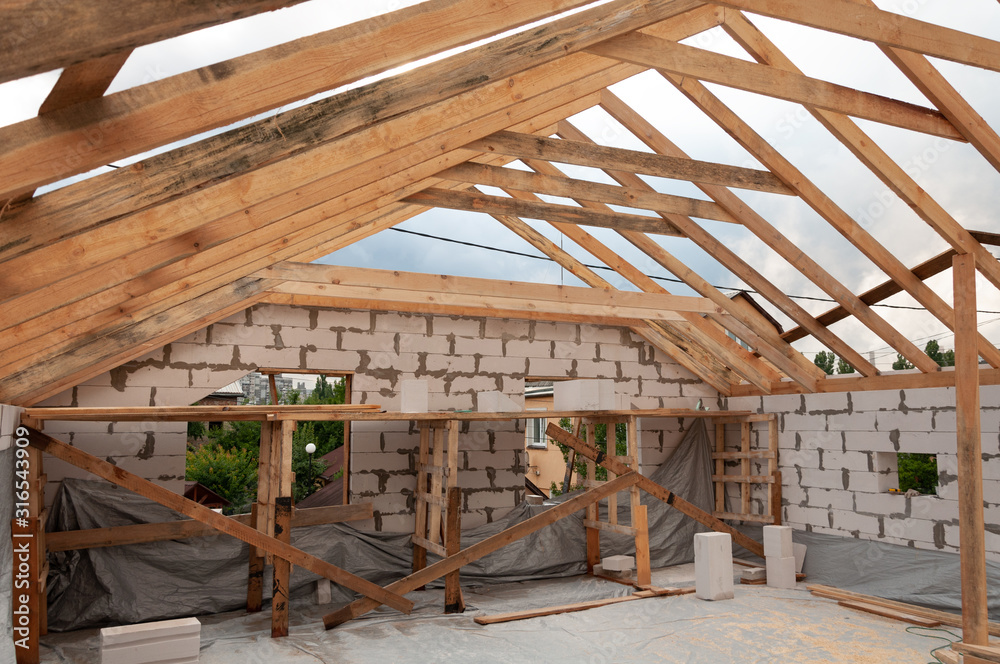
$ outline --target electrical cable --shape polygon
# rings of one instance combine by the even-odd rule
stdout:
[[[514,250],[500,248],[476,243],[437,236],[410,230],[393,227],[388,230],[439,241],[527,258],[549,262],[556,262],[551,258],[546,256],[531,254]],[[924,307],[904,305],[896,305],[880,303],[876,303],[869,306],[892,309],[922,311],[927,311]],[[831,303],[838,303],[834,299],[814,296],[796,295],[788,294],[790,298],[801,300]],[[721,291],[741,291],[753,294],[758,294],[758,292],[748,288],[744,288],[713,285],[713,287]],[[654,280],[682,284],[686,283],[681,279],[651,275],[645,275]],[[606,266],[586,264],[581,262],[588,269],[615,272],[612,268]],[[992,314],[1000,314],[1000,311],[978,310],[977,313]]]
[[[951,647],[951,643],[960,642],[962,637],[949,630],[941,628],[936,628],[916,626],[905,627],[905,632],[918,636],[946,641],[946,644],[933,649],[929,652],[935,661],[927,664],[945,664],[936,654],[936,651]],[[922,634],[911,630],[923,630],[940,632],[944,632],[955,638],[954,641],[943,637],[930,634]]]

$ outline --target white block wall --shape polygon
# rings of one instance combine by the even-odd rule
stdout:
[[[186,405],[260,367],[354,371],[352,402],[378,404],[390,411],[400,410],[402,380],[427,380],[429,410],[476,410],[479,392],[497,391],[522,406],[525,378],[608,378],[628,408],[693,408],[700,398],[717,409],[717,393],[663,354],[622,328],[585,325],[261,305],[240,313],[58,395],[43,405],[115,406]],[[412,531],[418,433],[409,422],[365,422],[352,425],[350,500],[374,502],[375,519],[361,526],[396,532]],[[521,423],[485,423],[466,425],[462,431],[459,481],[464,490],[464,526],[476,525],[498,517],[520,501],[524,492],[524,433]],[[185,424],[143,423],[51,423],[45,429],[53,435],[176,491],[183,491]],[[647,474],[671,453],[683,436],[685,423],[675,419],[643,422],[640,455]],[[56,460],[48,460],[49,502],[61,477],[88,476]]]
[[[799,529],[870,539],[919,548],[958,551],[958,527],[955,398],[953,388],[729,398],[728,409],[779,413],[780,468],[783,473],[783,515],[785,523]],[[1000,386],[981,387],[981,413],[987,557],[1000,561]],[[893,460],[898,452],[936,454],[938,464],[939,496],[907,497],[885,493],[887,476],[878,472],[880,461]]]

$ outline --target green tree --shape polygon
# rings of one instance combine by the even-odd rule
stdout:
[[[954,366],[954,350],[941,351],[937,340],[931,340],[927,342],[924,352],[940,366]]]
[[[594,442],[588,441],[585,426],[581,432],[581,438],[607,454],[607,424],[595,424]],[[622,456],[627,453],[627,429],[625,424],[614,425],[615,443],[615,455]],[[577,454],[574,464],[574,474],[583,479],[587,479],[587,468],[586,459]],[[607,470],[598,465],[595,470],[595,479],[602,481],[607,480]],[[570,418],[562,418],[559,423],[560,427],[572,433],[573,427]],[[557,443],[562,453],[564,461],[568,462],[570,447]],[[572,490],[580,487],[571,487]]]
[[[915,367],[900,354],[897,352],[897,359],[892,365],[892,370],[900,370],[911,369]]]
[[[851,374],[855,373],[854,367],[849,364],[842,358],[838,357],[837,360],[837,374]]]
[[[831,352],[825,350],[817,353],[814,359],[815,365],[822,369],[827,375],[833,374],[836,356]]]
[[[938,482],[938,472],[936,456],[932,454],[912,453],[898,453],[898,468],[899,490],[904,492],[910,489],[915,489],[923,494],[935,494]]]
[[[223,511],[228,514],[242,513],[247,511],[256,494],[258,465],[257,453],[249,449],[225,449],[216,443],[210,442],[195,449],[188,450],[186,454],[186,480],[198,482],[227,500],[232,504]]]

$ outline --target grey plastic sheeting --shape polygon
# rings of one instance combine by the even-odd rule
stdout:
[[[57,553],[50,555],[49,627],[52,632],[229,611],[245,606],[248,551],[246,544],[224,535]],[[581,513],[577,513],[461,568],[463,583],[501,583],[584,574],[586,545]],[[408,574],[411,569],[410,535],[364,532],[342,523],[293,530],[292,545],[383,586]],[[50,532],[176,520],[180,514],[106,482],[63,480],[47,525]],[[696,420],[673,455],[650,478],[703,509],[712,510],[713,494],[709,440],[703,420]],[[707,529],[653,497],[643,494],[642,503],[648,506],[652,566],[661,567],[693,561],[693,534]],[[463,531],[463,548],[525,520],[551,507],[521,504],[495,522]],[[633,538],[606,532],[602,535],[602,555],[634,554]],[[290,584],[293,598],[308,594],[317,576],[296,566]],[[334,585],[334,604],[354,600],[353,591]],[[629,524],[628,500],[619,500],[619,523]]]
[[[10,526],[14,513],[13,485],[15,452],[13,447],[0,451],[0,514],[0,615],[7,617],[7,621],[0,619],[0,662],[14,662],[14,649],[12,637],[12,569],[12,561],[13,553]]]

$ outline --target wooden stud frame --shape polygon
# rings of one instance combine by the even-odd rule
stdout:
[[[712,516],[720,519],[776,525],[781,524],[781,475],[778,469],[778,442],[777,417],[773,414],[756,414],[715,419],[715,450],[712,454],[715,470],[712,477],[715,493],[715,509]],[[763,449],[751,447],[753,424],[767,424],[767,447]],[[764,512],[753,512],[750,489],[755,485],[765,487]],[[726,510],[726,484],[736,484],[739,489],[739,510]],[[739,425],[739,446],[736,451],[726,449],[726,425]],[[726,474],[726,461],[739,461],[739,474]],[[766,471],[761,475],[752,475],[751,464],[766,462]]]

